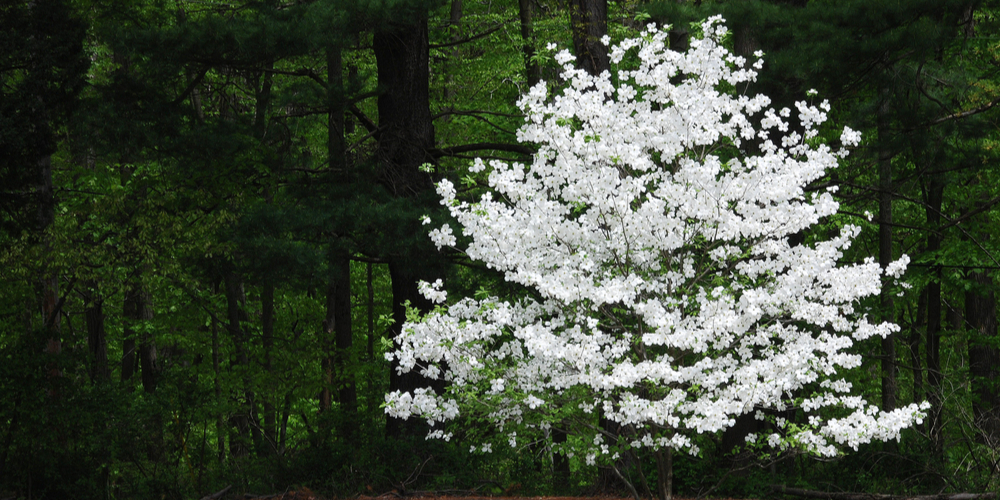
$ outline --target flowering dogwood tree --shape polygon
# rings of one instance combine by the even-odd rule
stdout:
[[[922,417],[923,406],[913,405],[886,413],[866,403],[837,372],[859,366],[861,357],[848,351],[855,341],[899,330],[893,323],[870,323],[858,309],[859,299],[879,293],[883,276],[898,277],[906,267],[906,256],[882,270],[872,259],[850,265],[838,262],[860,229],[848,225],[830,240],[794,245],[788,239],[838,211],[832,190],[808,193],[803,188],[834,167],[846,150],[833,150],[816,137],[830,105],[797,103],[795,124],[790,109],[770,110],[768,97],[739,95],[732,89],[755,78],[760,60],[751,65],[719,44],[726,30],[718,17],[703,23],[703,35],[683,54],[666,47],[667,33],[653,28],[612,48],[611,61],[635,60],[635,69],[595,77],[575,68],[567,51],[557,56],[569,87],[551,99],[544,84],[536,85],[519,103],[528,117],[517,138],[540,146],[531,165],[475,161],[472,172],[488,172],[490,191],[473,203],[459,200],[452,183],[442,180],[437,189],[468,242],[463,251],[531,291],[529,298],[509,302],[496,298],[463,298],[405,325],[394,353],[401,371],[419,370],[424,376],[449,382],[443,394],[427,389],[386,395],[386,410],[392,417],[422,417],[432,425],[431,437],[451,438],[442,425],[464,413],[487,419],[515,446],[528,433],[558,426],[583,437],[585,459],[609,461],[625,449],[697,450],[694,434],[720,432],[733,425],[737,416],[767,409],[798,409],[804,417],[796,426],[779,422],[773,433],[746,438],[764,446],[795,447],[828,456],[873,440],[890,440]],[[459,244],[448,224],[430,232],[439,247]],[[442,304],[447,299],[440,282],[421,285],[426,296]],[[598,411],[624,431],[608,436],[597,423]],[[861,135],[845,127],[841,144],[856,145]],[[488,452],[491,443],[473,447]]]

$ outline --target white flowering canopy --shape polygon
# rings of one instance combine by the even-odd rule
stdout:
[[[892,439],[923,416],[924,406],[913,405],[885,413],[850,392],[851,386],[837,372],[859,366],[861,356],[848,352],[855,341],[899,330],[891,323],[871,324],[858,310],[859,299],[879,293],[883,275],[898,277],[906,267],[906,257],[882,270],[871,258],[857,265],[837,263],[860,229],[847,225],[831,240],[792,246],[788,239],[838,211],[830,191],[807,193],[804,188],[834,167],[845,151],[834,151],[815,137],[830,105],[797,103],[797,125],[789,123],[790,109],[771,110],[768,97],[739,95],[733,89],[755,79],[760,60],[751,66],[719,44],[726,30],[720,18],[711,18],[685,54],[668,49],[666,32],[653,27],[611,49],[613,65],[629,57],[638,67],[595,77],[575,68],[567,51],[556,56],[569,87],[551,99],[541,82],[518,103],[528,117],[517,138],[540,147],[531,165],[490,162],[488,178],[491,190],[474,203],[458,200],[453,184],[442,180],[437,190],[469,242],[463,252],[534,292],[519,302],[465,298],[404,326],[397,350],[386,356],[399,360],[399,371],[419,370],[425,377],[449,381],[442,395],[428,389],[386,395],[386,412],[393,417],[421,417],[433,425],[453,420],[462,412],[486,418],[516,446],[517,431],[566,424],[566,407],[585,418],[596,410],[630,431],[625,446],[698,451],[690,436],[732,427],[737,416],[767,409],[801,408],[809,421],[770,435],[748,437],[777,447],[794,446],[827,456],[869,441]],[[588,460],[610,451],[593,423],[572,428],[593,438]],[[459,244],[446,224],[431,233],[439,248]],[[447,299],[440,282],[421,286],[426,296],[442,304]],[[845,127],[841,143],[855,146],[861,135]],[[431,437],[449,437],[438,425]],[[479,159],[471,170],[488,170]]]

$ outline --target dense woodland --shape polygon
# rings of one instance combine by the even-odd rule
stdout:
[[[829,131],[848,126],[863,133],[862,145],[811,190],[837,186],[841,212],[815,228],[819,235],[851,222],[864,228],[847,261],[912,259],[902,287],[888,283],[879,297],[864,305],[872,317],[896,321],[901,331],[854,346],[866,362],[848,378],[884,411],[922,400],[932,404],[926,419],[896,442],[865,446],[834,460],[820,460],[792,450],[754,454],[742,438],[763,424],[749,416],[721,435],[701,435],[701,455],[674,457],[674,494],[763,497],[775,484],[821,490],[913,494],[996,491],[1000,486],[1000,334],[997,312],[1000,260],[1000,129],[1000,43],[996,2],[965,0],[736,0],[725,1],[487,0],[13,0],[0,6],[0,498],[198,498],[232,484],[235,492],[270,493],[300,484],[328,494],[439,491],[521,494],[625,493],[610,469],[551,452],[551,443],[574,438],[555,430],[545,439],[512,448],[500,439],[491,453],[470,452],[468,443],[493,440],[489,428],[469,419],[456,424],[452,441],[426,440],[426,423],[385,417],[384,394],[422,384],[415,374],[399,375],[385,357],[410,310],[429,310],[416,282],[444,278],[452,294],[516,296],[524,291],[457,252],[437,251],[420,217],[446,218],[433,184],[449,178],[470,198],[483,190],[484,175],[467,170],[473,157],[527,161],[534,150],[514,137],[523,119],[516,99],[541,80],[554,91],[562,85],[549,43],[573,49],[584,69],[596,74],[611,67],[601,36],[621,41],[651,22],[671,26],[671,44],[683,49],[699,20],[721,13],[734,33],[727,41],[737,54],[765,53],[759,80],[734,92],[771,95],[776,107],[790,106],[813,88],[833,105]],[[654,465],[636,455],[618,464],[645,492],[656,491]]]

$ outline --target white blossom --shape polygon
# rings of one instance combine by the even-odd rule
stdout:
[[[873,440],[897,439],[900,431],[922,418],[926,405],[912,405],[886,413],[866,404],[837,373],[860,366],[861,358],[850,350],[856,341],[900,330],[892,323],[869,324],[859,300],[879,293],[882,276],[900,277],[909,261],[905,256],[882,270],[873,258],[857,263],[841,263],[860,228],[848,225],[829,239],[791,246],[789,238],[837,213],[839,207],[830,190],[807,193],[806,186],[824,176],[845,155],[814,139],[830,110],[829,102],[774,111],[766,95],[749,96],[727,90],[755,80],[758,66],[731,54],[718,42],[727,31],[718,17],[703,24],[704,38],[692,40],[686,53],[669,50],[667,32],[653,28],[609,48],[612,61],[639,60],[634,68],[594,77],[575,67],[568,51],[557,55],[567,87],[554,97],[541,82],[518,101],[526,117],[517,139],[539,146],[531,164],[476,161],[470,170],[485,173],[491,191],[474,201],[461,200],[450,181],[439,182],[438,193],[469,244],[461,250],[511,281],[533,290],[535,299],[464,298],[405,326],[393,354],[401,372],[416,371],[445,379],[449,386],[441,395],[428,388],[387,394],[385,408],[390,417],[422,417],[433,425],[455,419],[461,410],[489,420],[516,446],[518,431],[547,432],[559,409],[570,408],[589,419],[597,409],[607,418],[646,433],[629,439],[633,446],[698,451],[690,436],[724,431],[745,413],[761,419],[794,405],[809,413],[809,425],[797,426],[778,421],[781,432],[751,438],[778,449],[797,447],[828,456]],[[588,426],[571,429],[592,439],[577,449],[590,464],[619,452]],[[430,232],[438,248],[458,244],[450,224]],[[430,299],[442,304],[447,299],[439,281],[419,288]],[[845,147],[857,145],[861,134],[845,128],[840,138]],[[751,155],[740,144],[756,138],[760,144]]]

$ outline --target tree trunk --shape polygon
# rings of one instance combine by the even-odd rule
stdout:
[[[574,49],[580,67],[592,75],[598,75],[604,71],[610,71],[610,61],[607,47],[600,41],[607,33],[607,0],[570,0],[570,11]]]
[[[911,323],[909,342],[908,348],[910,355],[911,370],[913,378],[912,402],[918,404],[925,399],[923,383],[923,371],[921,367],[920,347],[921,339],[921,330],[926,327],[927,295],[926,289],[919,295],[915,320]]]
[[[941,288],[942,274],[940,266],[931,270],[933,276],[927,287],[927,321],[925,345],[927,370],[928,400],[931,405],[927,421],[928,434],[932,444],[933,455],[939,463],[943,458],[943,394],[942,390],[943,378],[940,362],[940,343],[942,319],[942,305]],[[940,250],[941,238],[938,228],[940,224],[944,189],[944,184],[940,174],[933,174],[928,189],[928,201],[926,211],[927,225],[929,229],[927,240],[927,251],[931,253]]]
[[[656,451],[658,480],[658,492],[661,500],[672,500],[673,480],[672,468],[673,462],[673,457],[672,448],[669,447]]]
[[[320,414],[328,412],[332,405],[332,389],[334,382],[335,338],[336,314],[336,284],[335,279],[331,277],[327,287],[326,313],[322,325],[322,338],[320,342],[322,351],[321,366],[322,388],[319,395],[318,410]]]
[[[352,306],[351,299],[351,267],[350,259],[345,256],[334,263],[334,295],[336,354],[337,382],[339,387],[338,398],[344,424],[341,434],[346,437],[353,437],[355,433],[357,406],[357,396],[356,385],[351,357],[353,344]]]
[[[570,481],[571,473],[569,459],[565,453],[553,453],[553,487],[557,495],[569,493]],[[552,440],[554,445],[564,445],[567,441],[568,436],[565,430],[554,427],[552,429]]]
[[[393,323],[391,327],[391,334],[394,339],[401,334],[403,325],[406,321],[406,307],[403,303],[407,303],[421,311],[429,311],[433,305],[420,294],[417,288],[418,279],[407,266],[391,262],[389,267],[392,290],[392,311]],[[399,362],[395,358],[390,364],[390,381],[389,392],[396,391],[411,392],[417,388],[427,386],[431,381],[426,380],[415,371],[411,371],[403,374],[398,373]],[[387,426],[387,434],[391,437],[399,437],[413,432],[420,424],[416,419],[404,420],[388,417]]]
[[[275,285],[268,283],[263,286],[261,293],[261,310],[263,365],[264,370],[270,380],[273,375],[272,362],[272,353],[274,342],[274,301]],[[273,390],[268,390],[263,400],[264,424],[264,439],[273,452],[278,454],[277,433],[276,409],[273,399],[275,395]]]
[[[529,86],[533,86],[541,80],[541,72],[540,68],[535,60],[535,42],[533,32],[533,12],[531,0],[518,0],[520,23],[520,29],[522,40],[522,52],[524,60],[525,70],[527,81]]]
[[[455,44],[451,50],[451,59],[445,62],[446,82],[444,86],[443,98],[447,105],[456,97],[454,78],[456,62],[462,60],[462,54],[459,42],[461,41],[462,35],[461,25],[463,10],[463,4],[462,0],[451,0],[449,27],[451,35],[451,42]]]
[[[328,167],[335,174],[346,175],[346,166],[344,133],[345,125],[345,112],[346,108],[343,81],[343,72],[342,49],[339,45],[330,45],[326,50],[328,79],[327,84],[328,128],[327,145],[329,162]]]
[[[242,282],[232,270],[226,270],[224,274],[225,295],[227,304],[227,329],[233,341],[236,354],[236,360],[232,368],[249,365],[249,355],[247,341],[241,324],[243,312],[241,305],[245,302]],[[249,388],[245,379],[244,388],[244,399],[240,409],[230,417],[230,421],[236,431],[236,435],[230,437],[230,452],[233,456],[240,457],[248,455],[250,450],[250,413],[248,407],[250,403],[250,397]]]
[[[37,286],[42,324],[46,341],[45,352],[52,357],[47,364],[46,370],[50,381],[47,390],[50,397],[58,399],[58,380],[62,375],[57,359],[61,352],[61,325],[59,295],[60,295],[58,275],[56,271],[43,264],[38,280]],[[36,215],[36,229],[43,246],[49,252],[49,238],[46,232],[55,222],[55,206],[51,156],[47,155],[38,161],[39,183],[36,188],[38,203]],[[39,108],[44,110],[43,103]]]
[[[379,87],[385,89],[378,99],[378,106],[380,134],[376,154],[380,164],[380,180],[393,195],[400,196],[411,196],[433,188],[432,178],[418,168],[425,163],[435,163],[428,151],[434,146],[434,130],[431,118],[429,102],[429,53],[427,19],[422,16],[411,24],[390,23],[388,27],[375,33],[373,39],[373,50],[376,56]]]
[[[105,327],[105,317],[103,313],[103,297],[101,297],[95,280],[88,280],[85,286],[84,297],[85,304],[84,311],[88,336],[88,348],[90,355],[90,377],[93,384],[98,385],[110,380],[107,352],[107,341]]]
[[[152,320],[153,316],[150,296],[143,285],[137,268],[127,281],[123,306],[123,314],[125,321],[124,333],[126,350],[123,354],[122,380],[130,380],[137,369],[141,372],[143,390],[148,393],[155,393],[157,378],[156,350],[153,342],[152,335],[148,330],[148,321]],[[136,345],[137,339],[139,344],[138,358],[136,354]],[[142,331],[137,333],[137,327]]]
[[[367,307],[367,361],[371,362],[374,361],[374,341],[375,333],[374,310],[375,309],[374,298],[373,271],[371,262],[366,262],[366,269]]]
[[[380,166],[380,181],[393,196],[413,198],[433,188],[431,177],[419,169],[425,163],[436,163],[428,152],[434,145],[434,128],[431,118],[429,100],[429,53],[427,19],[425,13],[417,13],[410,24],[391,22],[373,35],[373,50],[376,57],[379,86],[385,90],[377,99],[380,135],[376,153]],[[428,272],[427,266],[417,264],[424,247],[416,248],[419,244],[405,245],[401,248],[391,249],[387,257],[392,285],[393,316],[392,337],[398,336],[406,319],[405,301],[420,310],[429,310],[430,304],[417,291],[417,280]],[[410,391],[419,386],[421,378],[417,373],[397,374],[398,361],[392,361],[390,368],[390,390]],[[417,425],[412,419],[405,424],[400,419],[388,418],[386,433],[394,437],[412,433],[410,428]],[[416,235],[423,230],[415,220],[411,222],[400,222],[398,231]]]
[[[878,148],[879,182],[879,265],[884,270],[892,261],[892,189],[892,153],[887,144],[887,127],[884,116],[888,104],[887,92],[883,91],[883,102],[878,113],[878,131],[880,144]],[[896,360],[895,337],[891,333],[881,340],[881,361],[882,411],[889,412],[895,409],[897,405]],[[888,279],[883,279],[880,295],[881,318],[885,323],[894,321],[894,305]]]
[[[222,403],[221,376],[221,359],[220,344],[218,332],[218,323],[214,317],[211,320],[212,344],[212,357],[214,377],[214,386],[217,405]],[[223,463],[225,459],[225,438],[226,434],[223,414],[220,412],[216,416],[217,453],[219,462]]]
[[[985,272],[974,272],[969,278],[974,282],[972,288],[966,292],[966,319],[969,330],[969,367],[972,386],[974,425],[979,435],[980,440],[992,448],[1000,446],[1000,393],[998,387],[1000,380],[1000,350],[996,346],[998,331],[996,300],[991,277]]]

